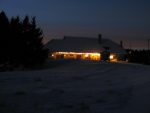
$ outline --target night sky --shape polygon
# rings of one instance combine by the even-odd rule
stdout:
[[[16,16],[24,17],[26,15],[32,16],[36,16],[38,24],[43,30],[45,38],[45,42],[53,38],[61,38],[65,35],[74,36],[97,37],[100,32],[104,38],[109,38],[117,42],[123,39],[125,48],[137,48],[142,49],[147,48],[147,40],[150,39],[150,0],[0,0],[0,10],[4,10],[9,17]]]

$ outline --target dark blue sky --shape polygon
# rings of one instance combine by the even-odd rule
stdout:
[[[4,10],[9,17],[20,15],[18,16],[22,17],[26,15],[32,16],[36,16],[39,24],[43,30],[45,35],[45,39],[48,40],[54,38],[61,38],[65,35],[78,36],[82,36],[97,37],[98,34],[101,33],[103,34],[104,38],[110,38],[118,42],[123,39],[125,47],[146,48],[147,46],[147,39],[150,39],[150,0],[0,0],[0,10]]]

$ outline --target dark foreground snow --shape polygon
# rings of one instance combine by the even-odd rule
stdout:
[[[37,71],[8,72],[0,72],[0,113],[150,113],[150,67],[146,66],[130,64],[113,63],[97,62],[87,62],[73,61],[75,62],[70,62],[57,66],[57,65],[53,68]]]

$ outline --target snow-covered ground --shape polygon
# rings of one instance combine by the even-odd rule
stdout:
[[[41,70],[35,71],[28,71],[6,72],[0,72],[0,113],[150,113],[150,66],[146,66],[134,64],[114,63],[99,62],[83,61],[76,61],[64,63],[64,61],[61,65],[62,60],[58,64],[48,69]]]

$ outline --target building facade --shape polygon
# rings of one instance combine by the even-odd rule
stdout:
[[[105,60],[114,61],[125,60],[125,56],[126,52],[124,48],[122,46],[122,42],[121,45],[116,43],[109,39],[102,39],[102,38],[100,34],[98,38],[76,37],[65,36],[63,39],[53,39],[46,44],[46,46],[49,50],[49,58],[52,59],[71,59],[88,60],[95,60],[99,61],[100,60]]]

